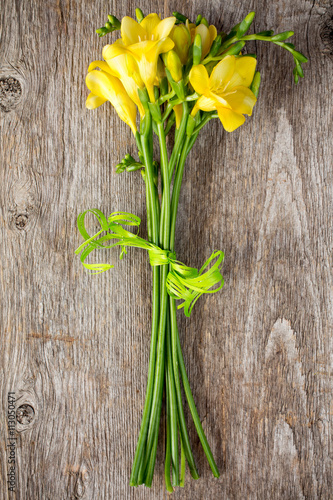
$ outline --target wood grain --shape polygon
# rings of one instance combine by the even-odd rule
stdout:
[[[94,33],[94,29],[104,23],[108,7],[116,16],[135,15],[133,1],[116,2],[61,0],[25,0],[18,2],[1,1],[0,81],[1,311],[1,347],[0,498],[55,500],[62,499],[166,499],[163,481],[163,431],[160,440],[157,466],[152,489],[131,489],[128,484],[143,407],[149,348],[150,300],[150,272],[145,253],[132,250],[121,263],[113,253],[115,269],[94,278],[85,273],[73,252],[80,240],[76,226],[77,213],[90,206],[108,211],[125,210],[145,218],[144,188],[140,174],[116,175],[113,167],[127,152],[136,153],[131,133],[107,105],[92,113],[85,109],[85,73],[89,62],[100,57],[103,42]],[[295,30],[296,46],[310,57],[305,79],[297,88],[292,83],[292,62],[289,55],[268,44],[253,44],[264,81],[253,117],[235,133],[227,135],[218,122],[207,128],[201,135],[189,159],[182,190],[178,226],[177,257],[185,263],[199,267],[215,248],[225,250],[225,286],[222,293],[198,301],[190,320],[179,314],[181,339],[190,381],[201,419],[222,474],[219,480],[213,479],[187,410],[186,414],[195,457],[202,477],[198,482],[187,479],[185,488],[174,493],[174,499],[333,499],[333,461],[332,228],[332,67],[333,63],[332,6],[329,0],[212,2],[179,0],[144,2],[139,6],[146,12],[157,11],[164,17],[176,9],[193,17],[201,12],[220,29],[228,29],[253,9],[257,12],[255,29]],[[7,393],[14,390],[21,413],[17,428],[17,494],[8,494],[6,482]]]

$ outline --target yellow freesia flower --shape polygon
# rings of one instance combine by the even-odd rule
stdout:
[[[131,18],[126,16],[122,19],[121,26],[121,39],[117,40],[114,44],[105,46],[103,50],[103,57],[107,61],[122,54],[129,54],[133,56],[137,63],[140,76],[148,91],[151,101],[154,102],[154,85],[157,75],[157,66],[159,55],[169,51],[174,47],[174,42],[168,36],[173,27],[176,20],[173,16],[163,20],[156,14],[150,14],[144,18],[140,24]]]
[[[135,135],[137,131],[136,124],[136,107],[134,103],[127,93],[122,83],[119,79],[104,71],[93,70],[88,73],[86,80],[86,84],[91,93],[88,97],[86,103],[86,107],[89,109],[93,109],[99,106],[108,100],[109,100],[114,107],[121,120],[128,124]]]
[[[94,61],[89,65],[88,72],[94,71],[97,67],[117,78],[121,81],[126,91],[129,96],[138,107],[141,117],[143,117],[145,113],[143,106],[139,98],[138,94],[138,86],[136,82],[129,74],[127,67],[126,60],[129,56],[123,54],[107,61]],[[143,81],[139,86],[139,87],[143,87]]]
[[[191,85],[198,94],[201,94],[194,107],[191,114],[195,115],[199,109],[205,111],[210,111],[217,110],[220,119],[226,131],[232,132],[245,122],[244,114],[251,115],[254,106],[256,102],[256,98],[253,93],[249,88],[252,82],[254,75],[257,61],[252,57],[243,57],[227,56],[215,66],[209,78],[206,67],[202,65],[195,66],[191,69],[189,77]]]
[[[189,31],[183,23],[178,25],[174,26],[169,36],[173,41],[175,45],[174,50],[179,57],[183,65],[185,65],[187,61],[188,57],[189,48],[192,42],[191,35]]]
[[[214,25],[210,25],[209,28],[204,24],[200,24],[197,26],[193,24],[186,20],[186,26],[191,36],[192,44],[197,34],[201,35],[202,51],[202,59],[209,53],[211,46],[217,35],[217,30]]]

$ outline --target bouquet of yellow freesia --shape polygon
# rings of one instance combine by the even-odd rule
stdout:
[[[296,84],[303,75],[302,64],[308,60],[287,41],[294,32],[274,33],[270,31],[247,35],[254,18],[253,11],[240,23],[233,27],[229,34],[221,33],[200,14],[194,23],[178,12],[163,20],[156,14],[143,15],[141,9],[136,9],[137,21],[125,16],[121,22],[114,16],[109,16],[105,26],[96,31],[101,36],[120,29],[122,37],[103,48],[103,61],[94,61],[89,65],[86,83],[91,92],[86,101],[86,107],[92,110],[109,100],[121,119],[129,125],[135,137],[138,149],[138,160],[129,154],[116,166],[117,173],[140,171],[145,182],[148,231],[147,240],[138,236],[139,218],[131,213],[117,212],[107,217],[97,209],[87,210],[78,217],[78,227],[85,241],[77,250],[84,266],[93,273],[100,273],[114,266],[103,263],[87,263],[86,258],[96,249],[108,249],[120,245],[122,259],[127,247],[136,247],[147,250],[152,268],[152,304],[151,343],[146,396],[141,427],[130,480],[132,486],[144,485],[151,487],[156,457],[163,393],[165,388],[166,421],[165,483],[168,491],[173,491],[173,486],[184,486],[186,460],[192,477],[199,478],[192,452],[184,414],[181,391],[181,380],[196,429],[214,476],[219,478],[219,472],[201,424],[188,381],[177,328],[176,300],[182,301],[178,306],[189,316],[195,303],[202,294],[218,292],[223,286],[221,271],[223,252],[215,250],[199,271],[177,261],[175,251],[175,228],[180,191],[186,159],[200,131],[211,119],[219,118],[225,130],[231,133],[245,122],[245,115],[250,116],[257,101],[260,79],[255,54],[241,54],[246,42],[252,40],[269,41],[289,51],[295,60],[294,77]],[[86,230],[85,218],[88,211],[96,217],[101,229],[91,237]],[[160,151],[159,163],[153,159],[153,134],[158,136]],[[169,156],[165,138],[174,128],[174,148]],[[140,124],[137,128],[137,109],[140,116]]]

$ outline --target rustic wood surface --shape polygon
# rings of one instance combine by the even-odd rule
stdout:
[[[150,300],[150,271],[146,253],[133,250],[119,263],[116,251],[109,257],[117,265],[113,271],[93,277],[85,273],[74,251],[80,240],[76,225],[77,214],[87,207],[134,212],[144,218],[145,206],[144,186],[140,174],[116,175],[113,166],[128,152],[135,153],[136,148],[128,128],[119,121],[109,105],[92,112],[83,107],[87,93],[84,80],[89,61],[99,58],[105,40],[94,35],[94,29],[104,23],[107,13],[134,16],[134,1],[111,2],[80,0],[1,0],[0,84],[1,304],[1,463],[0,494],[2,499],[166,499],[163,472],[163,431],[160,439],[158,459],[152,490],[127,486],[143,408],[149,350]],[[220,479],[213,479],[187,409],[186,413],[194,453],[202,478],[193,482],[187,473],[186,487],[175,492],[174,499],[333,499],[333,419],[332,272],[332,69],[333,63],[332,4],[329,0],[259,1],[144,1],[140,3],[144,12],[156,11],[165,17],[177,9],[193,17],[201,12],[220,29],[228,29],[252,10],[256,10],[255,29],[295,30],[296,45],[311,59],[305,67],[305,79],[297,87],[292,84],[292,58],[271,44],[255,43],[263,84],[254,114],[238,131],[228,135],[217,121],[205,129],[190,156],[183,184],[178,225],[177,257],[189,265],[200,266],[215,248],[225,250],[224,291],[200,300],[189,320],[179,313],[180,332],[189,378],[201,419],[221,472]],[[17,426],[17,493],[7,493],[6,411],[8,391],[15,391],[19,410]]]

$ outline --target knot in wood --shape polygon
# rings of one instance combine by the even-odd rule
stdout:
[[[22,230],[26,225],[28,221],[28,216],[24,214],[20,214],[16,216],[15,220],[15,224],[17,228],[17,229]]]
[[[324,19],[322,25],[321,23],[320,35],[322,42],[324,46],[324,50],[323,52],[328,55],[333,55],[333,9],[331,9],[324,15]]]
[[[6,78],[0,78],[0,109],[5,112],[9,112],[16,107],[20,99],[22,92],[21,82],[13,77],[8,77]]]
[[[32,422],[35,417],[35,411],[33,407],[28,404],[24,404],[17,408],[16,414],[17,422],[23,425],[28,425]]]

